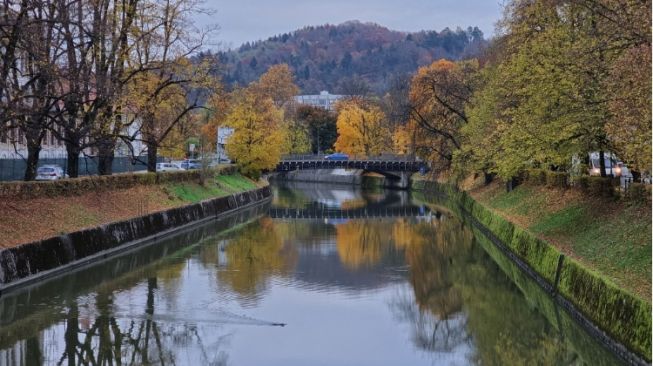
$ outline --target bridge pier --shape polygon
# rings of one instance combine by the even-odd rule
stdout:
[[[388,172],[384,174],[384,180],[383,187],[387,188],[402,189],[406,189],[410,188],[410,177],[412,173],[408,172]]]

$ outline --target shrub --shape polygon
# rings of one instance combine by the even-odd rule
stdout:
[[[129,188],[139,185],[152,185],[162,183],[170,183],[194,181],[199,181],[202,173],[200,170],[188,170],[190,171],[172,172],[126,174],[119,174],[108,176],[89,176],[55,181],[5,182],[0,183],[0,197],[10,197],[31,198],[44,197],[71,196],[93,191],[98,191]],[[213,174],[232,174],[237,170],[232,166],[210,171]]]
[[[594,176],[590,176],[583,179],[579,180],[579,185],[582,191],[587,194],[594,197],[604,197],[606,198],[613,197],[614,193],[614,183],[612,178]]]
[[[546,186],[553,188],[563,188],[563,189],[568,187],[568,183],[567,179],[568,177],[566,172],[562,172],[546,171]]]
[[[547,180],[546,171],[542,169],[528,169],[525,173],[526,178],[526,182],[531,185],[543,185],[547,183]]]
[[[628,202],[637,204],[638,203],[642,203],[646,202],[651,199],[651,193],[650,186],[642,183],[631,183],[626,191],[624,195],[624,199]]]

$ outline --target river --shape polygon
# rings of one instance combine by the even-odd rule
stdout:
[[[437,199],[396,191],[368,191],[342,186],[299,183],[273,186],[273,202],[178,234],[146,247],[0,297],[0,365],[121,365],[131,364],[226,365],[542,365],[618,364],[617,360],[571,320],[542,291]]]

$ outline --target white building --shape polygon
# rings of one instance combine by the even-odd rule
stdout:
[[[229,137],[234,133],[234,129],[229,127],[219,127],[217,131],[217,142],[216,151],[217,157],[220,162],[225,161],[225,160],[230,161],[226,151],[226,143]]]
[[[337,95],[331,94],[327,91],[322,91],[317,95],[299,95],[294,97],[295,101],[300,104],[310,105],[316,107],[322,108],[330,111],[334,109],[337,102],[345,97],[344,95]]]
[[[23,131],[18,128],[13,128],[3,134],[0,132],[0,159],[23,159],[27,158],[27,151],[26,140]],[[62,141],[56,138],[55,134],[48,131],[42,143],[42,149],[39,156],[40,158],[45,159],[66,158],[67,154],[66,149]]]
[[[23,131],[19,128],[11,128],[4,133],[0,133],[0,159],[26,159],[28,154],[25,135]],[[140,125],[137,123],[133,123],[126,127],[124,132],[131,140],[129,145],[121,139],[118,140],[115,151],[115,157],[124,157],[146,155],[147,149],[141,138]],[[67,158],[67,153],[64,142],[58,139],[54,133],[47,131],[42,143],[42,149],[39,155],[39,159],[63,159]],[[93,156],[96,155],[95,150],[87,147],[81,155]]]

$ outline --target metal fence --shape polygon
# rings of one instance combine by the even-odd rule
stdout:
[[[0,159],[0,181],[22,180],[27,165],[25,159]],[[130,157],[115,157],[113,161],[112,168],[114,173],[119,173],[146,170],[147,156],[141,156],[137,160]],[[97,175],[97,158],[91,157],[80,157],[79,162],[79,175]],[[61,166],[66,174],[68,173],[67,158],[45,158],[39,160],[38,166],[54,164]],[[162,157],[157,160],[162,161]]]

